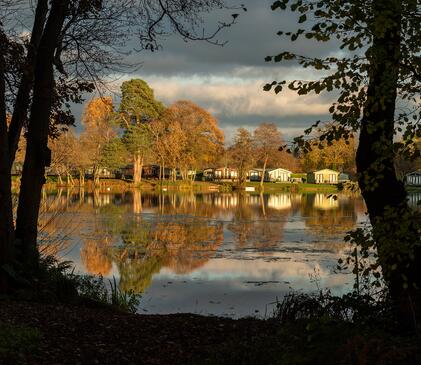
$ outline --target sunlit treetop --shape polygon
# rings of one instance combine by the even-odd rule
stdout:
[[[163,104],[155,99],[153,89],[144,81],[140,79],[134,79],[123,83],[121,87],[122,97],[121,103],[119,108],[119,112],[125,115],[127,119],[134,123],[139,123],[159,118],[165,108]]]

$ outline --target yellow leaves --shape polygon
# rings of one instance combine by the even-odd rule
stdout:
[[[82,117],[82,122],[86,128],[93,127],[98,127],[103,125],[109,122],[112,116],[113,110],[113,105],[111,96],[106,96],[104,97],[94,98],[89,101],[86,105]]]

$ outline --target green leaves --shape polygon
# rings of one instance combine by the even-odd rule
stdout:
[[[146,82],[140,79],[132,79],[132,80],[124,82],[121,87],[122,97],[119,112],[125,114],[131,122],[139,123],[150,120],[157,119],[162,114],[165,109],[163,104],[155,99],[153,91]]]
[[[299,18],[298,22],[300,23],[304,23],[307,19],[307,18],[306,14],[302,14]]]

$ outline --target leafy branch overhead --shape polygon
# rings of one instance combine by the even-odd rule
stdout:
[[[338,130],[327,133],[324,138],[332,137],[337,140],[359,130],[363,107],[367,97],[367,88],[370,75],[370,62],[373,57],[373,34],[380,31],[380,37],[387,15],[375,18],[373,9],[375,1],[350,1],[346,2],[338,0],[330,1],[282,0],[273,2],[271,9],[297,13],[297,22],[303,26],[293,31],[279,31],[277,35],[289,38],[292,43],[296,41],[307,42],[312,41],[329,43],[338,46],[338,52],[323,58],[283,51],[276,55],[266,57],[265,62],[294,62],[305,68],[310,68],[320,73],[320,78],[313,80],[274,81],[263,86],[265,91],[273,90],[277,94],[281,92],[285,86],[301,95],[331,92],[338,97],[329,110],[333,121],[339,125]],[[403,135],[404,145],[396,144],[400,151],[407,153],[411,159],[419,158],[416,148],[411,148],[415,139],[421,137],[421,108],[419,98],[419,91],[421,87],[421,39],[419,29],[421,14],[417,0],[395,1],[401,4],[402,18],[400,33],[401,40],[398,87],[398,109],[396,115],[397,132]],[[311,134],[313,128],[307,130],[296,142],[302,141],[306,135]]]

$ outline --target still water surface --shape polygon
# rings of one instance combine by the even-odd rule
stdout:
[[[139,313],[162,313],[189,312],[236,317],[250,315],[269,316],[273,309],[273,302],[291,290],[315,291],[318,287],[329,288],[336,293],[344,292],[352,286],[352,276],[333,273],[338,258],[346,254],[348,247],[343,241],[344,234],[366,220],[364,204],[361,197],[339,194],[336,200],[327,194],[266,194],[262,195],[229,193],[167,193],[163,195],[138,191],[121,194],[68,192],[64,191],[45,199],[42,217],[48,223],[44,226],[42,249],[49,253],[58,254],[74,263],[78,272],[100,274],[107,278],[116,277],[122,290],[132,290],[142,293]]]

